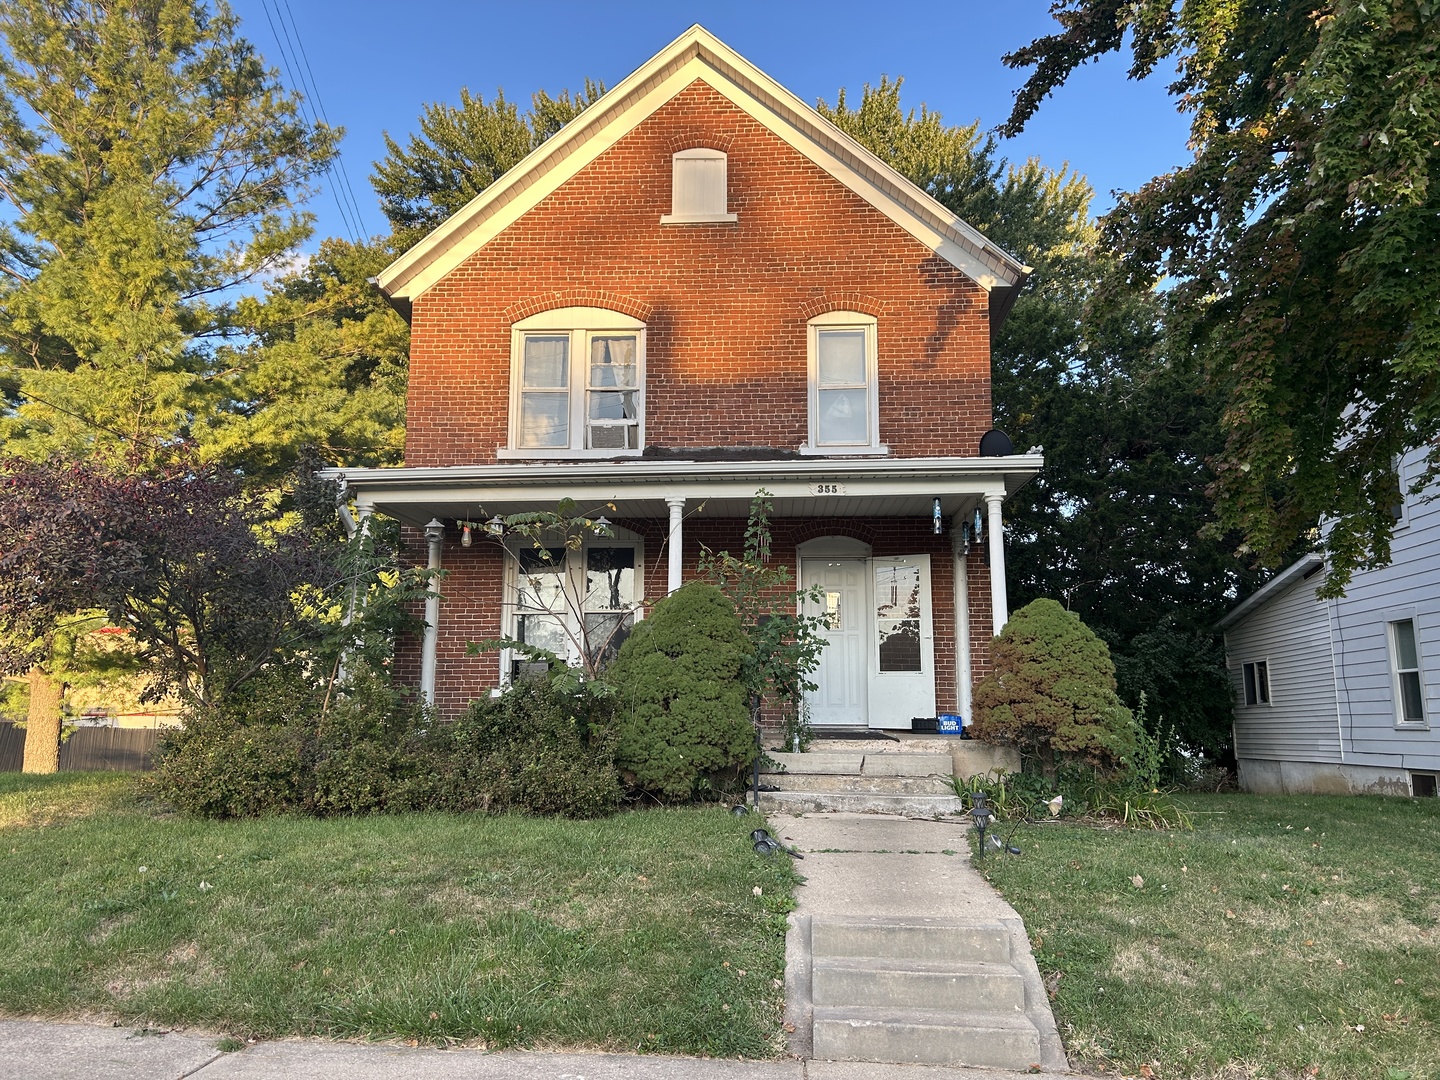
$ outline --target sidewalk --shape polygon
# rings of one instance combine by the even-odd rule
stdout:
[[[791,1045],[798,1059],[764,1062],[605,1054],[497,1053],[334,1042],[316,1039],[270,1041],[227,1053],[217,1048],[221,1037],[187,1032],[156,1032],[73,1023],[0,1019],[0,1080],[369,1080],[689,1080],[997,1080],[1024,1075],[1050,1080],[1076,1080],[1075,1074],[1052,1072],[1016,1074],[996,1070],[807,1060],[806,1047]],[[834,915],[879,918],[916,915],[1011,922],[1029,957],[1018,915],[970,866],[964,821],[929,822],[865,814],[814,814],[796,817],[771,815],[770,829],[806,855],[796,866],[807,881],[798,891],[797,918]],[[809,964],[793,933],[787,943],[787,983],[791,983]],[[806,1008],[787,984],[787,1010]]]

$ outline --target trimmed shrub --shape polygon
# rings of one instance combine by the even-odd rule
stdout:
[[[435,724],[424,736],[417,757],[420,768],[406,786],[403,802],[417,809],[452,811],[510,811],[581,818],[599,817],[616,809],[622,796],[614,761],[613,703],[585,688],[570,693],[543,679],[521,681],[498,698],[475,701],[462,718],[453,723]]]
[[[1099,767],[1111,768],[1124,762],[1134,750],[1134,722],[1131,712],[1117,698],[1114,667],[1105,644],[1075,615],[1053,600],[1039,599],[1014,613],[994,643],[993,671],[975,688],[973,733],[977,739],[1016,746],[1025,759],[1038,763],[1047,774],[1053,775],[1057,755],[1081,759]]]
[[[740,672],[752,650],[731,602],[713,585],[693,581],[657,603],[648,618],[639,622],[604,675],[618,699],[616,763],[626,784],[637,792],[673,802],[693,797],[705,783],[720,784],[734,779],[754,758],[754,738]]]

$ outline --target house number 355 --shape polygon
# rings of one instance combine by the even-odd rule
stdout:
[[[845,486],[840,483],[817,483],[811,485],[811,489],[812,495],[818,496],[827,495],[845,495]]]

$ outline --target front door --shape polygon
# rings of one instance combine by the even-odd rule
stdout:
[[[818,586],[824,598],[817,603],[807,600],[807,613],[824,616],[826,647],[821,651],[818,669],[810,676],[819,689],[807,697],[810,724],[822,727],[847,726],[909,729],[912,718],[935,716],[935,668],[929,556],[918,555],[876,558],[817,557],[801,559],[801,585],[806,591]]]
[[[867,560],[854,558],[818,558],[802,560],[802,588],[819,587],[824,598],[818,606],[807,601],[808,614],[824,616],[825,628],[821,633],[828,643],[821,651],[818,669],[810,677],[820,688],[808,697],[810,724],[818,726],[868,726],[869,613]]]

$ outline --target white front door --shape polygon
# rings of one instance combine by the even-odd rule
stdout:
[[[869,629],[872,621],[868,600],[868,560],[859,558],[817,558],[802,560],[801,583],[805,591],[817,586],[823,593],[823,599],[818,605],[807,601],[807,614],[824,616],[826,628],[821,632],[828,644],[821,651],[819,668],[810,676],[820,689],[807,696],[810,723],[819,726],[868,726]]]

